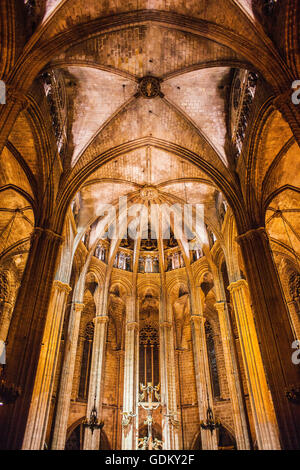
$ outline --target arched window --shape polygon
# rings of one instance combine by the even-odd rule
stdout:
[[[205,331],[207,348],[209,364],[210,369],[211,379],[213,394],[214,398],[220,397],[220,388],[218,372],[217,365],[213,335],[213,332],[210,324],[207,320],[205,323]]]
[[[140,344],[139,367],[139,381],[145,385],[150,382],[155,386],[159,384],[159,339],[158,330],[153,322],[145,322],[143,326],[140,331]]]
[[[78,394],[79,398],[86,400],[88,395],[89,378],[90,374],[91,363],[92,351],[94,332],[94,325],[92,321],[86,324],[85,335],[83,350],[81,365],[81,370],[79,388],[79,392]]]

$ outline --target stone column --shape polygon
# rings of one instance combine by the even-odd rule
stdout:
[[[85,304],[73,302],[71,309],[67,335],[65,343],[64,356],[60,382],[55,419],[54,431],[52,441],[52,450],[63,450],[65,447],[69,414],[70,404],[72,389],[75,364],[81,315],[84,305]]]
[[[118,358],[118,383],[117,388],[118,386],[117,397],[117,404],[115,412],[115,422],[112,445],[114,449],[122,449],[122,424],[123,398],[123,394],[124,390],[123,389],[124,377],[123,373],[124,369],[124,359],[125,353],[124,349],[122,349],[115,352]]]
[[[70,286],[59,281],[55,280],[53,284],[52,294],[44,332],[39,360],[31,402],[26,428],[22,449],[27,450],[43,450],[48,421],[51,400],[59,351],[64,316],[68,295],[71,290]]]
[[[0,325],[0,340],[6,341],[10,325],[13,310],[13,306],[12,304],[4,300],[1,304]]]
[[[249,450],[251,447],[249,437],[247,421],[245,412],[245,408],[236,357],[234,342],[226,301],[219,301],[214,305],[218,313],[224,357],[225,362],[226,374],[229,390],[232,408],[236,442],[238,450]]]
[[[59,254],[59,247],[62,241],[62,237],[48,229],[35,228],[32,239],[31,246],[22,281],[17,298],[8,335],[7,360],[7,379],[21,388],[22,392],[15,404],[0,409],[0,448],[15,449],[20,449],[22,445],[30,407],[32,402],[34,385],[41,351],[43,356],[48,344],[42,345],[46,321],[48,326],[54,310],[48,308]]]
[[[125,349],[124,372],[123,412],[122,427],[122,450],[137,450],[138,430],[138,389],[139,385],[138,374],[139,349],[138,332],[138,324],[135,320],[135,315],[132,311],[135,307],[135,299],[129,298],[127,305],[127,310],[128,308],[125,336]]]
[[[272,403],[270,397],[264,370],[251,307],[247,283],[245,280],[240,280],[231,284],[228,288],[231,293],[233,306],[240,339],[241,348],[249,392],[251,406],[256,433],[257,441],[259,449],[264,450],[280,449],[277,426]]]
[[[207,417],[206,414],[208,406],[208,396],[209,398],[210,406],[213,410],[213,397],[212,395],[206,344],[204,324],[206,319],[201,315],[192,313],[191,318],[191,323],[192,339],[194,356],[195,372],[197,392],[199,415],[200,421],[206,421]],[[216,431],[211,432],[200,428],[201,434],[202,450],[218,450]]]
[[[178,434],[179,424],[177,413],[176,386],[175,379],[175,358],[174,335],[172,323],[167,321],[165,321],[160,323],[160,330],[161,370],[162,391],[164,391],[162,398],[165,414],[163,417],[163,436],[164,450],[179,450]]]
[[[300,385],[300,369],[298,365],[294,364],[291,359],[292,353],[292,344],[295,339],[290,326],[289,317],[278,274],[273,258],[267,234],[264,228],[260,228],[249,231],[238,237],[245,268],[255,316],[255,322],[259,339],[264,364],[273,401],[279,428],[281,445],[283,449],[300,449],[300,406],[289,401],[286,395],[287,390]]]
[[[88,399],[87,412],[88,421],[94,405],[96,408],[99,420],[101,419],[103,388],[103,375],[105,362],[105,358],[107,334],[107,326],[109,317],[105,315],[95,317],[94,321],[95,325],[93,347],[90,378]],[[90,429],[86,427],[84,439],[84,450],[99,450],[100,440],[100,430],[96,428],[92,434]]]
[[[205,318],[203,315],[203,309],[202,305],[203,299],[203,294],[199,287],[193,285],[191,288],[191,294],[190,298],[191,304],[191,329],[195,371],[197,392],[199,416],[201,421],[206,421],[208,405],[209,405],[213,411],[213,398],[211,380],[206,342],[205,327]],[[216,431],[211,432],[200,427],[202,447],[203,450],[217,450],[218,448]]]
[[[127,298],[126,311],[125,351],[124,368],[124,381],[123,404],[122,435],[122,450],[133,450],[137,449],[138,437],[138,409],[139,367],[139,342],[138,327],[135,296],[130,296]]]

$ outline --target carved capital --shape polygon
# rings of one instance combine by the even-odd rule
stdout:
[[[218,301],[214,304],[214,308],[215,307],[217,311],[219,311],[223,312],[225,310],[226,306],[226,302],[224,301]]]
[[[132,321],[133,322],[127,322],[126,327],[129,331],[133,330],[137,330],[139,326],[140,325],[136,322]]]
[[[203,315],[197,314],[191,314],[190,319],[191,317],[191,320],[195,322],[198,321],[200,322],[201,320],[203,323],[207,320],[206,319]]]
[[[234,293],[237,290],[242,288],[243,289],[247,289],[248,291],[248,284],[246,280],[242,279],[239,280],[234,282],[232,282],[228,287],[228,289],[230,293]]]
[[[172,327],[172,323],[171,323],[167,321],[163,321],[165,322],[161,322],[160,325],[161,328],[171,329]]]
[[[260,228],[251,229],[244,233],[236,237],[236,241],[240,244],[245,240],[253,238],[255,235],[264,236],[267,240],[268,238],[268,236],[265,227],[258,227]]]
[[[34,239],[42,236],[43,234],[46,238],[56,240],[61,244],[63,242],[64,238],[64,237],[60,235],[49,229],[44,228],[40,227],[35,227],[31,235],[31,239]]]
[[[85,306],[85,304],[78,302],[72,302],[72,304],[73,308],[76,313],[81,313]]]
[[[67,296],[71,291],[72,289],[69,285],[58,280],[55,280],[53,283],[53,288],[58,290],[62,292],[65,292]]]
[[[98,323],[104,323],[104,324],[108,322],[109,321],[109,317],[105,315],[101,315],[103,316],[96,316],[94,319],[95,326]]]

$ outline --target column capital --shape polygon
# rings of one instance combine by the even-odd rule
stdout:
[[[224,311],[227,303],[226,301],[217,301],[214,305],[214,306],[217,310],[221,310],[221,308],[223,312]]]
[[[40,227],[34,227],[31,237],[33,239],[39,237],[43,234],[47,237],[46,238],[52,239],[55,240],[55,239],[61,243],[64,241],[64,237],[49,229]]]
[[[161,322],[159,326],[162,328],[166,328],[171,329],[172,327],[172,323],[167,321],[162,321],[164,322]]]
[[[239,235],[236,237],[236,241],[240,244],[243,240],[248,239],[256,235],[265,236],[266,239],[268,239],[268,235],[266,231],[265,227],[259,227],[257,228],[249,229],[248,231],[244,233]]]
[[[109,321],[109,317],[105,315],[101,315],[103,316],[96,316],[94,319],[95,326],[98,323],[107,323]]]
[[[57,289],[61,291],[63,291],[67,294],[69,294],[72,290],[72,288],[66,283],[64,283],[58,280],[54,280],[53,284],[53,288]]]
[[[129,330],[133,330],[138,329],[139,325],[138,322],[132,321],[128,321],[126,324],[126,328]]]
[[[84,303],[76,302],[71,302],[71,305],[76,312],[81,313],[81,312],[85,306],[85,304]]]
[[[244,279],[240,279],[240,280],[232,282],[228,287],[227,289],[231,292],[233,292],[237,289],[242,288],[249,289],[247,281]]]
[[[193,321],[200,320],[204,323],[206,321],[206,317],[202,316],[204,315],[196,314],[191,314],[190,319]]]

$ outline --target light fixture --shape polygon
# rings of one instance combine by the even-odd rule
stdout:
[[[88,427],[91,431],[92,435],[94,431],[96,429],[102,429],[104,425],[104,422],[102,421],[98,421],[98,418],[96,406],[96,397],[95,395],[94,401],[94,405],[91,411],[89,420],[87,420],[87,417],[83,423],[83,426]]]
[[[209,430],[212,434],[213,432],[213,431],[221,427],[221,423],[219,420],[215,420],[214,417],[212,409],[210,406],[209,397],[207,393],[208,402],[208,406],[206,414],[207,418],[206,421],[201,421],[200,424],[201,428],[205,430]]]

